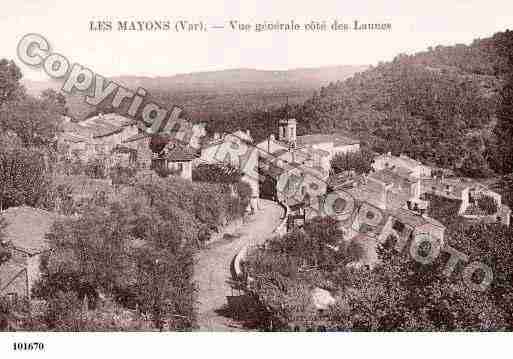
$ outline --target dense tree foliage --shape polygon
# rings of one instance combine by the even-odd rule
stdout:
[[[19,82],[21,80],[22,76],[21,70],[19,68],[12,60],[0,59],[0,105],[1,107],[4,103],[12,101],[17,98],[23,93],[23,89]]]
[[[237,168],[229,164],[219,163],[221,164],[200,164],[192,169],[192,180],[195,182],[228,183],[236,183],[241,180],[243,173]]]
[[[14,206],[27,205],[37,207],[45,206],[47,202],[50,191],[51,179],[49,175],[46,153],[42,150],[17,146],[15,147],[2,147],[0,150],[0,208],[5,209]]]
[[[184,233],[175,229],[181,224],[176,222],[178,217],[162,217],[155,208],[151,208],[142,202],[113,203],[107,207],[90,206],[78,219],[68,219],[56,224],[49,235],[51,251],[42,262],[43,278],[34,294],[49,301],[49,308],[45,318],[51,329],[69,329],[67,321],[81,318],[77,314],[85,300],[92,309],[102,305],[106,297],[113,299],[121,306],[133,310],[138,310],[137,314],[149,316],[157,329],[190,329],[194,323],[193,305],[192,262],[192,254],[191,243],[183,240]]]
[[[4,131],[11,131],[17,134],[21,140],[23,145],[29,147],[35,146],[42,147],[47,147],[54,146],[60,122],[61,110],[61,105],[48,99],[43,100],[27,96],[22,97],[5,103],[0,107],[0,127]]]
[[[374,158],[374,154],[366,148],[362,148],[360,152],[354,152],[342,153],[335,155],[331,161],[331,167],[332,171],[336,174],[346,171],[353,171],[358,174],[361,174],[370,172],[372,168],[371,166]]]
[[[0,62],[0,130],[1,134],[0,139],[1,148],[0,153],[0,207],[4,209],[13,206],[23,205],[38,206],[47,206],[50,193],[50,174],[53,162],[55,142],[61,115],[64,111],[65,101],[63,96],[51,91],[44,92],[41,98],[35,98],[27,95],[20,81],[22,77],[21,71],[14,62],[3,59]]]
[[[292,329],[297,326],[302,330],[399,331],[489,331],[512,330],[513,317],[512,286],[513,281],[512,246],[513,231],[501,224],[479,224],[467,221],[456,216],[460,203],[431,196],[429,200],[437,200],[438,207],[435,214],[448,226],[445,237],[448,245],[467,256],[467,260],[457,263],[452,271],[447,270],[449,254],[444,251],[430,263],[420,263],[410,256],[411,241],[400,253],[394,248],[395,240],[391,236],[384,245],[378,247],[379,265],[370,270],[346,265],[362,255],[357,251],[352,251],[350,245],[344,245],[343,236],[329,231],[330,225],[318,223],[314,226],[323,230],[318,238],[334,247],[338,242],[338,251],[328,251],[325,257],[316,246],[311,247],[311,230],[287,235],[279,241],[274,239],[250,255],[248,271],[251,278],[250,291],[262,308],[261,314],[268,320],[258,323],[260,329]],[[463,277],[465,265],[478,260],[493,270],[493,280],[488,289],[482,292],[468,286]],[[324,311],[314,310],[311,292],[314,287],[326,288],[336,299],[336,303]],[[482,273],[478,273],[469,280],[479,284]],[[418,253],[429,253],[429,246],[421,246]],[[294,245],[286,246],[293,241]]]
[[[513,135],[513,31],[506,31],[497,43],[497,47],[505,60],[506,69],[505,78],[505,82],[501,90],[499,97],[497,111],[497,125],[494,132],[496,136],[496,147],[493,153],[496,167],[499,172],[503,174],[513,173],[513,145],[511,140]]]
[[[302,326],[315,320],[316,313],[312,306],[310,290],[314,287],[330,288],[334,286],[334,273],[338,273],[340,268],[344,267],[350,257],[347,253],[347,249],[342,240],[345,233],[338,229],[338,223],[329,217],[319,218],[313,220],[301,231],[297,231],[270,240],[263,246],[251,252],[245,264],[248,275],[252,278],[250,286],[252,294],[263,309],[259,314],[259,327],[268,329],[281,330],[297,326]]]

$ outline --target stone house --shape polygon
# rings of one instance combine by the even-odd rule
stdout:
[[[49,231],[51,226],[58,217],[54,214],[40,209],[24,206],[10,208],[3,212],[2,216],[7,222],[7,226],[4,231],[6,235],[1,244],[0,250],[7,254],[0,263],[0,296],[5,296],[17,298],[30,298],[32,289],[35,283],[40,277],[40,261],[42,254],[48,251],[48,244],[45,238],[45,234]]]
[[[157,165],[165,166],[170,172],[175,174],[183,178],[188,180],[192,180],[192,171],[193,163],[199,156],[195,150],[189,147],[174,145],[171,144],[165,147],[163,154],[160,157],[162,162]]]
[[[263,152],[270,154],[280,150],[296,150],[308,155],[315,162],[319,164],[322,161],[329,163],[336,154],[341,153],[356,152],[360,150],[360,141],[336,133],[330,134],[297,135],[296,127],[297,123],[295,119],[284,119],[279,121],[279,129],[278,140],[273,133],[265,140],[256,145]]]
[[[259,178],[257,170],[258,168],[258,152],[253,143],[253,139],[249,131],[244,131],[240,130],[233,133],[224,135],[214,134],[214,138],[204,143],[201,147],[201,155],[195,162],[196,164],[203,163],[213,164],[226,163],[230,163],[233,167],[237,168],[243,173],[242,180],[250,185],[252,192],[252,204],[253,208],[258,208],[258,198],[260,197]]]
[[[298,136],[296,129],[296,119],[284,119],[279,121],[278,140],[273,133],[265,140],[257,144],[259,156],[259,169],[264,176],[261,181],[266,188],[274,186],[274,197],[282,191],[281,197],[290,199],[289,188],[285,192],[280,183],[285,183],[293,178],[303,178],[302,183],[298,188],[294,189],[296,199],[307,194],[310,200],[319,196],[322,188],[326,191],[331,164],[331,160],[336,154],[360,151],[360,142],[339,134],[321,134]]]
[[[73,122],[68,119],[63,123],[62,132],[58,139],[58,145],[63,152],[70,158],[77,157],[84,162],[94,158],[100,158],[106,160],[108,167],[114,166],[118,163],[122,165],[134,165],[137,163],[140,168],[149,168],[151,161],[151,151],[149,147],[149,139],[135,142],[130,140],[138,135],[139,131],[135,121],[116,114],[109,114],[103,115],[101,114],[79,122]]]
[[[376,171],[387,169],[400,169],[403,171],[407,172],[412,176],[416,178],[426,178],[431,177],[431,168],[425,165],[420,162],[409,157],[401,153],[400,156],[394,156],[390,153],[383,154],[376,157],[371,167]]]

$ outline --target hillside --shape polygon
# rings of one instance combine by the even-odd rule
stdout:
[[[246,112],[263,107],[279,106],[287,102],[292,103],[300,103],[307,99],[318,88],[325,85],[334,80],[344,80],[357,72],[365,70],[368,66],[333,66],[329,67],[296,69],[284,71],[271,71],[251,69],[234,69],[218,71],[202,72],[163,77],[126,76],[112,77],[114,81],[134,90],[138,87],[142,87],[148,90],[151,95],[164,105],[180,104],[194,120],[203,120],[212,117],[216,118],[227,113]],[[68,103],[72,116],[80,119],[95,111],[92,107],[84,104],[81,96],[68,96]],[[22,82],[31,94],[36,95],[46,88],[59,89],[60,83],[55,81],[37,81],[23,80]]]
[[[319,92],[300,105],[293,106],[287,113],[296,117],[300,127],[299,132],[319,132],[348,131],[363,138],[374,150],[381,151],[402,152],[427,163],[454,169],[464,176],[486,176],[491,174],[489,167],[494,139],[493,132],[496,122],[496,107],[504,76],[508,70],[504,58],[499,55],[498,46],[506,36],[511,36],[511,32],[497,33],[490,39],[476,40],[469,45],[441,46],[413,55],[398,55],[393,61],[379,64],[344,81],[335,82],[321,88]]]

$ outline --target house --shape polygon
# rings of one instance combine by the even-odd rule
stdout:
[[[312,135],[297,136],[297,147],[302,148],[315,149],[327,151],[330,155],[332,157],[340,153],[356,152],[360,150],[360,141],[338,134],[314,134]]]
[[[419,179],[431,177],[431,168],[401,153],[400,156],[393,156],[389,151],[388,153],[377,156],[374,160],[372,167],[375,171],[378,171],[391,168],[392,169],[400,169],[400,170],[408,173],[412,176]]]
[[[219,163],[228,163],[240,170],[243,174],[241,179],[250,185],[252,192],[252,197],[251,204],[253,208],[258,208],[258,199],[260,196],[260,191],[258,169],[258,152],[253,143],[253,139],[249,131],[244,131],[240,130],[233,133],[220,135],[217,132],[210,141],[205,141],[201,147],[201,156],[196,161],[197,164],[202,163],[214,164]]]
[[[170,172],[175,174],[183,178],[188,180],[192,180],[192,173],[193,161],[197,159],[199,155],[195,150],[187,146],[183,146],[172,144],[168,144],[161,155],[159,157],[162,161],[157,165],[161,166],[165,166]]]
[[[409,173],[404,173],[404,172],[388,168],[370,173],[366,178],[366,182],[374,182],[381,185],[385,189],[384,200],[381,200],[380,207],[387,208],[393,207],[394,208],[404,207],[408,201],[413,202],[420,202],[421,186],[420,180]]]
[[[5,229],[5,237],[2,241],[0,247],[0,252],[4,252],[4,256],[0,256],[0,296],[7,296],[17,298],[30,298],[32,289],[35,283],[40,278],[40,263],[41,255],[48,250],[48,244],[45,235],[48,231],[58,216],[54,214],[43,210],[25,206],[20,207],[13,207],[8,209],[2,213],[2,217],[7,221],[7,226]]]
[[[327,183],[329,192],[346,189],[353,188],[360,179],[360,177],[354,172],[356,171],[345,171],[338,173],[331,173],[328,179]]]
[[[501,196],[497,193],[490,190],[485,186],[475,181],[456,178],[434,177],[435,178],[423,179],[422,182],[422,193],[428,193],[447,198],[462,201],[458,213],[461,215],[466,212],[472,202],[479,197],[483,195],[491,196],[496,202],[499,209],[502,205]]]
[[[281,149],[293,149],[300,150],[305,153],[309,153],[315,160],[319,156],[324,156],[328,157],[328,163],[338,153],[356,152],[360,150],[360,142],[356,140],[337,133],[329,134],[297,135],[296,127],[297,123],[295,119],[284,119],[279,121],[279,132],[277,140],[274,134],[270,134],[268,138],[256,145],[260,150],[265,152],[271,154]]]
[[[446,227],[442,223],[418,211],[414,211],[401,208],[400,208],[387,211],[390,215],[392,225],[391,228],[395,233],[409,233],[410,239],[417,238],[426,235],[432,240],[438,241],[439,245],[443,245],[445,231]],[[386,232],[388,228],[386,226],[380,234],[382,239],[384,234],[391,234]],[[407,232],[403,229],[408,226],[411,230]]]
[[[338,189],[342,190],[359,200],[367,202],[378,208],[383,210],[399,208],[413,208],[416,204],[418,208],[427,205],[420,198],[421,193],[420,180],[407,174],[390,169],[389,168],[358,177],[354,175],[350,177],[350,180],[346,181],[344,186],[339,185]]]
[[[297,123],[295,119],[281,119],[279,123],[278,139],[271,133],[267,139],[257,144],[260,173],[265,177],[261,180],[261,190],[265,192],[272,197],[278,196],[293,202],[287,204],[293,204],[297,201],[302,201],[305,195],[311,199],[318,197],[323,189],[326,193],[332,157],[338,154],[359,151],[360,147],[359,141],[347,137],[340,134],[322,134],[298,136],[296,128]],[[294,178],[303,178],[301,185],[295,183],[295,188],[284,186]],[[267,193],[271,187],[274,193]]]
[[[74,122],[67,117],[62,124],[62,132],[58,139],[58,145],[61,151],[69,158],[77,157],[84,162],[94,158],[101,158],[107,161],[108,168],[118,164],[126,165],[127,163],[132,165],[136,163],[143,168],[149,167],[151,160],[151,151],[149,147],[149,139],[137,142],[130,141],[130,139],[136,137],[140,131],[137,126],[135,121],[116,114],[101,114],[79,122]],[[126,149],[120,152],[120,148]]]
[[[458,214],[470,218],[479,219],[494,222],[499,222],[509,226],[511,217],[511,208],[502,202],[502,196],[481,183],[470,179],[454,178],[446,178],[442,176],[422,180],[422,193],[428,193],[447,198],[456,200],[460,202],[460,206],[458,210]],[[497,213],[493,214],[470,214],[472,208],[476,208],[476,202],[484,196],[489,197],[493,199],[497,206]]]
[[[356,199],[355,210],[353,216],[347,221],[341,221],[341,227],[346,233],[345,240],[351,245],[356,246],[359,258],[357,262],[350,264],[353,266],[359,266],[364,265],[373,267],[380,262],[377,253],[378,246],[391,239],[398,250],[403,246],[411,245],[412,239],[422,240],[427,239],[431,243],[436,243],[437,246],[443,246],[446,227],[438,221],[425,215],[422,211],[418,211],[405,208],[391,208],[384,210],[380,210],[379,222],[375,223],[369,224],[365,217],[368,213],[367,210],[369,202]]]

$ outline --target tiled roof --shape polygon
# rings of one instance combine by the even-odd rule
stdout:
[[[340,146],[358,144],[359,140],[354,139],[338,134],[314,134],[310,135],[297,136],[297,141],[298,145],[302,146],[318,144],[323,143],[327,143],[331,142],[336,147]]]
[[[413,183],[418,182],[409,177],[408,172],[404,172],[397,171],[389,168],[370,173],[369,177],[380,181],[387,184],[391,184],[402,183],[406,182]]]
[[[444,178],[443,180],[434,178],[429,178],[422,181],[422,184],[426,191],[430,191],[432,187],[436,187],[440,191],[446,191],[446,186],[450,186],[450,193],[457,196],[461,196],[462,192],[469,188],[478,187],[484,187],[483,185],[474,181],[462,181],[461,179],[453,178]]]
[[[6,236],[6,240],[11,242],[13,246],[30,254],[36,254],[48,248],[48,244],[45,238],[45,234],[49,231],[51,226],[58,217],[58,215],[47,211],[26,206],[12,207],[2,213],[2,217],[6,219],[7,225],[5,230]]]
[[[426,224],[430,224],[437,227],[444,228],[446,227],[443,224],[433,218],[427,216],[423,216],[413,211],[401,208],[400,208],[387,211],[395,218],[406,224],[410,225],[414,227],[418,227]]]
[[[136,124],[137,121],[121,115],[113,113],[108,113],[110,114],[105,114],[91,117],[80,122],[82,123],[90,125],[110,126],[117,127],[122,127]]]
[[[271,155],[275,157],[279,157],[289,152],[289,149],[281,148],[271,153]]]
[[[86,140],[86,138],[77,135],[72,133],[65,133],[61,135],[61,140],[69,142],[78,143],[87,141]]]
[[[227,134],[226,134],[220,138],[215,140],[212,140],[203,144],[201,147],[205,149],[210,147],[219,145],[223,143],[227,140],[233,139],[237,139],[249,145],[253,146],[253,140],[251,136],[249,136],[244,132],[240,130],[237,131],[233,133]]]
[[[102,117],[97,116],[78,122],[66,121],[68,122],[63,123],[62,127],[64,134],[71,134],[77,136],[83,136],[84,138],[95,137],[97,138],[111,135],[115,133],[118,133],[128,126],[137,124],[134,120],[115,114],[109,114]]]
[[[342,190],[348,193],[354,198],[358,200],[363,202],[367,202],[377,207],[382,207],[383,186],[377,183],[369,181],[364,184],[358,184],[352,188],[344,189]]]
[[[422,163],[405,155],[395,156],[388,153],[380,155],[375,159],[377,160],[382,159],[390,162],[399,166],[410,168],[419,166],[423,165]]]
[[[199,157],[198,154],[194,150],[189,147],[177,146],[176,145],[173,147],[168,149],[164,157],[168,160],[172,162],[182,162],[191,161]]]
[[[309,150],[311,151],[310,152],[317,155],[321,157],[326,157],[330,156],[330,153],[327,151],[321,149],[317,149],[313,148]]]
[[[136,121],[126,117],[116,114],[112,113],[110,114],[100,115],[89,118],[78,123],[81,127],[88,128],[93,133],[93,137],[102,137],[112,135],[112,134],[121,132],[124,128],[128,126],[135,125]]]
[[[138,141],[145,138],[150,137],[150,135],[144,132],[140,132],[123,140],[122,143],[126,143]]]

